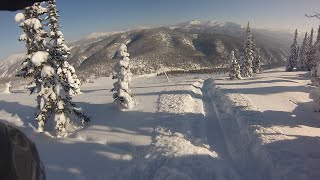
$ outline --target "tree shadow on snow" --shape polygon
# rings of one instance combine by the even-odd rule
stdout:
[[[33,128],[36,127],[37,127],[37,122],[35,119],[35,108],[33,107],[28,106],[20,104],[19,102],[7,102],[3,100],[1,100],[0,103],[0,111],[2,110],[12,115],[11,116],[11,117],[18,116],[19,119],[16,120],[19,121],[23,123],[23,126],[28,127],[32,126]],[[13,121],[12,123],[14,123]]]
[[[271,111],[257,112],[257,113],[261,113],[263,117],[263,121],[257,121],[257,125],[261,125],[264,127],[280,126],[281,127],[288,127],[295,128],[293,127],[299,128],[302,126],[306,126],[316,128],[320,128],[320,119],[319,112],[314,112],[313,109],[313,104],[312,102],[308,102],[306,103],[298,103],[296,107],[292,112],[276,111]],[[256,112],[248,112],[250,113],[254,113]]]
[[[307,179],[320,179],[320,173],[319,169],[320,161],[320,151],[319,153],[320,145],[320,137],[300,136],[291,136],[292,139],[277,141],[263,146],[267,149],[270,154],[269,159],[272,163],[275,168],[272,170],[274,170],[273,174],[279,177],[279,179],[288,179],[292,180]]]
[[[279,79],[277,80],[269,80],[265,81],[261,80],[262,81],[246,81],[248,82],[239,81],[237,80],[233,82],[235,83],[227,83],[227,85],[244,85],[259,84],[263,84],[278,83],[286,82],[291,83],[296,83],[298,82],[291,80],[287,80]],[[220,83],[216,83],[216,85],[225,85],[221,83]],[[230,82],[232,81],[231,79]]]
[[[198,94],[190,90],[171,90],[167,91],[156,92],[140,93],[136,93],[133,95],[138,96],[159,96],[164,94],[169,95],[167,94],[176,95],[187,94],[192,96],[194,98],[198,99],[202,99],[202,95],[200,94]],[[198,88],[200,87],[195,87]]]

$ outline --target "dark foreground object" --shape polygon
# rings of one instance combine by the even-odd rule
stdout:
[[[38,2],[45,1],[43,0],[0,0],[0,12],[1,10],[14,11],[25,8],[25,7],[33,5],[33,3]]]
[[[46,180],[44,169],[39,157],[38,152],[34,143],[30,140],[19,130],[9,125],[4,124],[0,122],[0,180]]]

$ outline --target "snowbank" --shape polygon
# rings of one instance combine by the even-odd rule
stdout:
[[[144,179],[161,180],[182,179],[186,180],[197,179],[219,179],[226,174],[230,177],[236,177],[235,173],[231,167],[227,168],[223,165],[217,152],[213,151],[208,144],[206,140],[204,111],[202,101],[202,90],[201,92],[202,81],[195,80],[190,84],[178,85],[164,89],[159,95],[158,104],[159,123],[154,132],[154,139],[150,147],[143,152],[138,160],[131,168],[126,171],[126,176],[122,178],[127,180],[128,176],[132,179]],[[227,169],[228,173],[222,173]]]
[[[36,66],[40,66],[42,63],[47,62],[47,61],[49,57],[49,53],[47,52],[41,51],[36,52],[33,56],[32,55],[31,62]]]
[[[262,122],[262,116],[257,108],[251,101],[251,100],[240,94],[228,94],[218,87],[216,85],[214,79],[209,79],[204,82],[204,87],[208,92],[216,111],[222,131],[225,137],[227,147],[232,159],[236,162],[239,169],[244,172],[252,171],[252,173],[262,173],[265,175],[259,177],[264,177],[267,179],[274,179],[268,176],[271,170],[272,163],[268,157],[268,155],[262,147],[263,142],[259,137],[259,132],[262,132],[275,134],[277,132],[271,132],[254,123],[255,122]]]
[[[251,172],[261,179],[318,179],[320,175],[315,165],[320,163],[318,157],[319,141],[313,137],[319,136],[318,120],[319,115],[314,113],[308,97],[309,88],[308,85],[308,77],[300,72],[285,72],[281,69],[259,75],[253,78],[250,78],[239,81],[232,81],[223,79],[217,80],[209,79],[205,81],[204,88],[210,96],[218,117],[220,125],[225,137],[228,150],[239,171],[246,172]]]

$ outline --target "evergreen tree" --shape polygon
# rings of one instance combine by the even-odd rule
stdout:
[[[253,47],[252,34],[250,28],[249,21],[248,23],[246,33],[247,34],[247,38],[245,42],[245,44],[244,61],[241,65],[242,75],[244,77],[251,77],[253,73],[252,69],[253,53]]]
[[[30,77],[34,79],[29,83],[36,85],[30,89],[31,93],[36,93],[40,91],[41,85],[41,76],[42,62],[33,62],[32,57],[36,52],[41,51],[46,51],[46,43],[45,38],[47,37],[47,33],[43,29],[42,24],[42,20],[39,18],[47,11],[39,3],[35,3],[35,4],[31,6],[24,9],[23,13],[18,13],[15,18],[16,22],[21,22],[20,25],[24,33],[19,36],[19,41],[25,41],[27,50],[27,56],[26,60],[22,64],[22,68],[18,71],[17,76],[27,78],[25,77]]]
[[[11,89],[12,85],[10,80],[9,82],[5,83],[6,86],[4,92],[3,93],[11,94],[9,93],[11,93]]]
[[[307,32],[306,31],[300,50],[299,57],[297,65],[297,70],[305,71],[308,70],[307,63],[308,63],[307,58],[307,54],[309,47],[308,47],[309,45]]]
[[[78,125],[80,123],[83,125],[90,121],[88,116],[85,115],[76,105],[72,100],[72,96],[80,94],[80,81],[76,76],[74,67],[70,65],[67,61],[70,54],[70,50],[64,43],[63,33],[59,29],[57,8],[55,0],[48,0],[48,15],[46,19],[50,28],[49,38],[50,42],[48,45],[49,56],[42,70],[42,78],[43,86],[38,98],[40,104],[40,110],[37,115],[37,119],[39,122],[39,131],[43,131],[45,127],[46,121],[54,121],[58,135],[64,135],[67,131],[71,131],[74,129],[74,125]]]
[[[299,49],[297,41],[297,39],[298,33],[296,28],[294,35],[294,39],[292,44],[291,47],[290,53],[288,58],[286,67],[286,71],[294,71],[292,70],[296,67],[298,59]]]
[[[308,39],[309,41],[309,45],[307,46],[309,46],[307,54],[307,68],[309,71],[314,68],[315,68],[317,64],[316,61],[315,57],[316,51],[315,45],[313,43],[313,29],[312,27],[310,35]]]
[[[261,56],[260,49],[258,48],[256,48],[254,52],[254,53],[253,67],[252,68],[254,73],[261,73],[262,69],[261,71]]]
[[[317,66],[320,62],[320,27],[319,25],[318,32],[316,40],[314,47],[314,51],[315,51],[314,55],[313,59],[314,57],[313,63],[317,65],[314,66]]]
[[[273,65],[272,66],[273,62],[273,57],[270,57],[267,63],[267,65],[268,69],[272,69]]]
[[[319,24],[318,32],[315,44],[318,44],[320,41],[320,26]]]
[[[231,80],[236,79],[242,79],[241,75],[240,74],[240,65],[238,63],[236,57],[235,59],[234,51],[231,51],[229,65],[229,76]]]
[[[130,71],[130,64],[129,53],[127,53],[127,47],[125,44],[121,44],[119,49],[118,52],[118,56],[120,57],[119,61],[115,64],[114,69],[113,79],[117,79],[117,80],[113,85],[113,89],[110,91],[114,91],[113,98],[114,98],[114,102],[118,107],[121,110],[125,110],[132,109],[134,105],[133,95],[131,93],[130,86],[132,73]]]
[[[23,21],[20,26],[24,29],[24,34],[19,38],[27,42],[28,56],[19,75],[23,77],[34,77],[35,88],[31,88],[31,93],[38,93],[37,100],[38,104],[37,109],[38,131],[42,133],[45,129],[48,121],[53,126],[49,127],[50,130],[56,128],[58,136],[65,135],[67,130],[73,130],[77,124],[76,119],[83,124],[89,121],[89,119],[72,101],[71,95],[80,94],[80,89],[79,88],[80,82],[76,77],[74,68],[66,61],[71,50],[64,44],[63,34],[58,29],[58,17],[55,0],[48,0],[48,8],[43,8],[40,4],[36,4],[30,8],[26,8],[24,14],[18,13],[15,20]],[[44,20],[48,21],[47,25],[50,26],[50,33],[46,33],[43,28]],[[49,15],[44,19],[40,19],[40,16],[44,15],[46,13]],[[49,43],[46,42],[46,38],[50,39]]]

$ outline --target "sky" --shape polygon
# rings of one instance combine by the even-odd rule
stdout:
[[[311,27],[317,29],[320,23],[319,19],[305,17],[305,13],[320,12],[320,0],[57,0],[57,6],[60,12],[60,18],[61,30],[64,34],[67,41],[74,41],[94,32],[104,32],[124,30],[131,28],[144,27],[155,27],[165,25],[170,25],[191,20],[205,20],[226,21],[235,22],[244,25],[249,21],[252,28],[265,28],[293,32],[296,27],[300,32],[310,31]],[[16,12],[0,12],[0,59],[8,56],[13,53],[21,52],[25,52],[24,43],[17,40],[22,31],[14,19]]]

